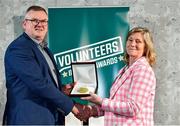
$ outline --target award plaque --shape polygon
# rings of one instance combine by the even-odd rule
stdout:
[[[75,63],[71,63],[71,67],[72,71],[73,80],[75,84],[72,90],[71,91],[70,95],[73,96],[81,96],[79,97],[85,96],[89,96],[89,92],[91,92],[96,93],[98,85],[97,72],[96,63],[94,62],[77,62]]]

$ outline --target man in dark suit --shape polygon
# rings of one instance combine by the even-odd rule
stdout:
[[[61,91],[61,84],[59,78],[59,73],[56,67],[55,62],[52,55],[50,51],[46,46],[44,39],[46,35],[48,26],[48,18],[47,13],[45,9],[39,6],[32,6],[27,9],[22,25],[25,32],[12,42],[8,47],[6,51],[5,58],[6,88],[7,86],[7,101],[3,120],[4,124],[12,125],[17,124],[24,125],[28,124],[35,125],[48,125],[46,124],[56,125],[54,124],[64,125],[64,120],[65,116],[71,112],[76,116],[79,112],[77,108],[74,104],[72,100]]]

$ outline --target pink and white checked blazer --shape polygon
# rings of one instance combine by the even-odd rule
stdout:
[[[146,57],[141,57],[134,63],[128,68],[126,67],[128,66],[123,67],[119,72],[117,77],[111,88],[110,93],[110,97],[108,98],[104,98],[101,106],[97,106],[99,116],[104,115],[105,123],[104,121],[105,126],[153,126],[154,124],[153,120],[154,102],[155,93],[156,81],[154,73],[152,69],[149,64],[145,58]]]

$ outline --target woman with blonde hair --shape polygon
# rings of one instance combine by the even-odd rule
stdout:
[[[154,124],[153,118],[155,93],[156,81],[155,75],[152,68],[155,62],[156,56],[153,46],[153,40],[150,31],[146,28],[136,27],[128,32],[127,38],[126,49],[124,57],[126,64],[119,72],[110,90],[110,98],[102,98],[97,95],[92,93],[89,97],[81,98],[87,100],[89,100],[97,105],[88,107],[92,110],[90,115],[95,117],[104,115],[104,122],[105,126],[153,126]]]

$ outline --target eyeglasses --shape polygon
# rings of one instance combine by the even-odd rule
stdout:
[[[43,20],[33,19],[26,19],[24,20],[31,21],[33,25],[38,25],[40,23],[45,26],[46,24],[47,26],[48,22],[47,20]]]

